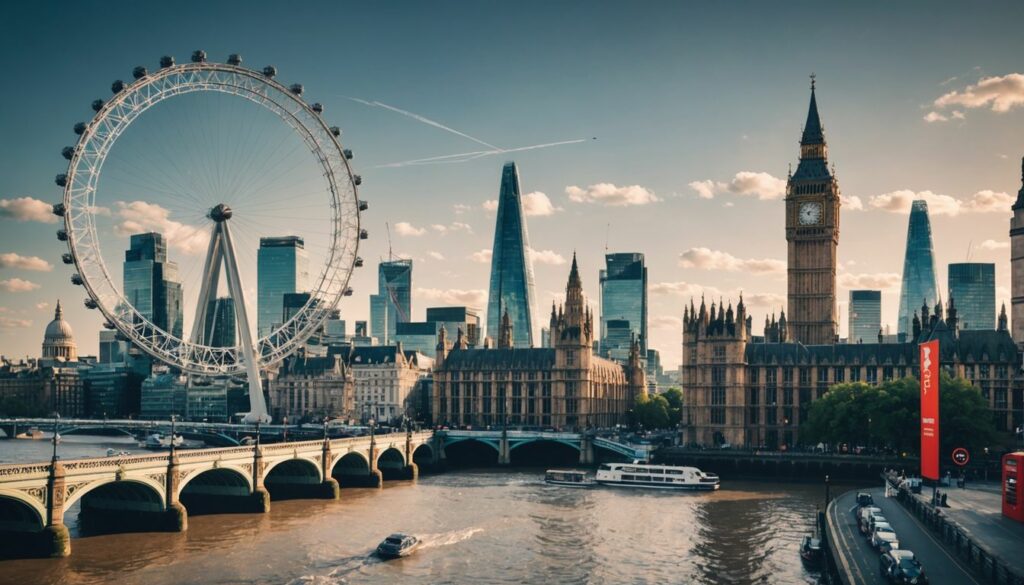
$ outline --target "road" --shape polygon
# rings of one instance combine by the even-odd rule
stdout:
[[[931,585],[983,585],[974,574],[940,544],[934,536],[930,533],[894,499],[885,499],[883,487],[861,490],[872,494],[876,506],[880,507],[899,538],[900,548],[913,551],[923,567]],[[830,508],[828,521],[839,553],[836,564],[845,581],[852,584],[883,584],[888,583],[879,572],[879,553],[871,547],[870,541],[859,532],[854,514],[856,507],[856,492],[851,491],[839,497]]]

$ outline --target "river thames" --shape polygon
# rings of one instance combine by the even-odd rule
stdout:
[[[106,583],[155,585],[197,583],[223,584],[444,583],[817,583],[817,576],[802,567],[797,550],[801,537],[813,528],[815,506],[824,499],[821,485],[723,480],[721,491],[705,494],[613,489],[584,490],[544,485],[542,468],[502,470],[491,468],[423,475],[418,481],[386,482],[383,489],[343,489],[340,501],[310,500],[274,501],[270,514],[191,515],[187,532],[106,535],[79,538],[74,508],[65,519],[74,537],[69,559],[0,562],[0,583],[79,584]],[[382,563],[372,555],[375,545],[392,531],[421,536],[426,544],[410,558]],[[50,446],[45,441],[0,441],[0,462],[47,460]],[[60,446],[63,458],[101,454],[108,448],[135,448],[121,443],[75,443],[68,440]]]

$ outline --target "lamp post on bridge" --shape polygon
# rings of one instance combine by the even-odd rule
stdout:
[[[59,458],[57,448],[58,450],[59,434],[59,428],[60,414],[56,410],[53,414],[54,418],[52,444],[52,465],[54,465]]]

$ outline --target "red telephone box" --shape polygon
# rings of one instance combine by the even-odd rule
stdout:
[[[1002,511],[1003,515],[1024,524],[1024,495],[1021,491],[1021,475],[1024,470],[1024,452],[1015,452],[1004,455],[1002,462]]]

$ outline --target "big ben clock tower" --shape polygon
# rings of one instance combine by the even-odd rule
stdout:
[[[810,105],[800,144],[800,158],[797,170],[788,177],[785,201],[786,209],[786,237],[788,245],[788,302],[789,334],[791,338],[807,345],[831,344],[835,342],[838,329],[836,301],[836,274],[840,208],[840,193],[838,183],[828,167],[826,142],[816,103],[814,78],[812,74]]]

